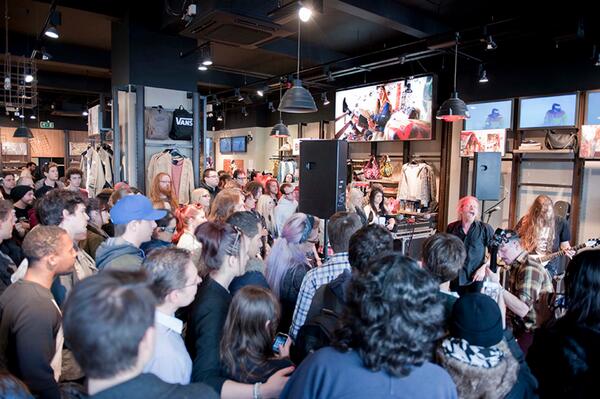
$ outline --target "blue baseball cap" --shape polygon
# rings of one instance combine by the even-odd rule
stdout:
[[[157,220],[166,216],[166,211],[154,209],[150,200],[146,196],[139,194],[135,194],[133,195],[128,195],[119,200],[112,208],[110,211],[110,215],[111,219],[114,224],[126,224],[135,220]]]

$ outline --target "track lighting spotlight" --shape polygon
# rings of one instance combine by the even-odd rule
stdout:
[[[198,66],[198,70],[203,71],[207,71],[208,69],[208,67],[204,65],[202,65],[202,64]]]
[[[479,70],[479,83],[487,83],[489,80],[487,76],[487,72],[483,65],[480,65]]]
[[[324,106],[326,106],[330,104],[330,102],[327,97],[327,93],[321,93],[321,99]]]
[[[308,22],[310,19],[312,15],[312,11],[311,9],[304,6],[303,6],[299,8],[298,15],[301,21],[304,22]]]
[[[268,104],[268,108],[270,112],[275,112],[276,110],[274,106],[273,102],[269,102]]]
[[[330,83],[335,81],[335,77],[334,79],[332,72],[329,70],[327,73],[327,82],[329,82]]]
[[[248,113],[245,106],[243,106],[241,110],[243,116],[246,117],[248,116]]]
[[[26,83],[30,83],[33,82],[34,78],[32,74],[28,71],[27,70],[24,79],[24,80]]]
[[[494,50],[497,48],[497,44],[495,42],[492,37],[492,35],[488,35],[486,38],[486,50]]]
[[[217,121],[222,122],[223,120],[223,118],[221,114],[220,113],[217,117]]]
[[[88,116],[89,114],[88,110],[86,109],[85,108],[82,112],[82,116]]]
[[[595,66],[600,67],[600,52],[599,52],[596,57],[595,64]]]
[[[59,38],[59,34],[58,31],[55,26],[51,25],[46,29],[46,30],[44,33],[45,36],[53,39],[57,39]]]
[[[30,119],[35,120],[36,118],[36,117],[33,113],[31,116],[30,114]]]
[[[244,96],[241,93],[240,89],[238,88],[236,88],[234,92],[234,96],[236,97],[237,101],[242,101],[244,100]]]
[[[411,83],[407,81],[406,80],[405,88],[406,86],[405,91],[405,93],[409,94],[413,93],[411,86]]]

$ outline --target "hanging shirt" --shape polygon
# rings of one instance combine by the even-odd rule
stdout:
[[[184,161],[185,160],[181,159],[177,161],[172,161],[175,162],[171,167],[171,173],[172,183],[174,187],[175,195],[176,198],[179,198],[180,186],[181,178],[183,170]]]

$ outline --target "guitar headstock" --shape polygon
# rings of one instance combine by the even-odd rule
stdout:
[[[593,238],[588,240],[587,239],[586,244],[585,242],[587,248],[593,248],[599,245],[600,245],[600,238]]]

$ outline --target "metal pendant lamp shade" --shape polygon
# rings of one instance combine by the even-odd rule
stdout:
[[[279,138],[285,138],[290,136],[288,128],[280,119],[280,122],[275,125],[272,129],[270,133],[270,137]]]
[[[295,79],[293,82],[293,86],[285,92],[278,108],[280,111],[288,113],[311,113],[317,111],[317,107],[313,97],[309,91],[303,87],[300,79]]]
[[[459,34],[456,32],[455,51],[454,80],[454,89],[450,98],[441,105],[436,114],[436,118],[448,122],[453,122],[466,119],[470,117],[468,109],[464,101],[459,98],[456,88],[457,72],[458,48],[458,44]]]
[[[34,137],[31,130],[23,124],[25,123],[21,121],[21,126],[16,129],[13,135],[14,138],[27,138],[29,139]]]
[[[443,120],[447,122],[452,122],[462,120],[469,117],[468,109],[464,101],[459,98],[457,92],[453,92],[451,97],[443,103],[440,107],[437,112],[436,118]]]

